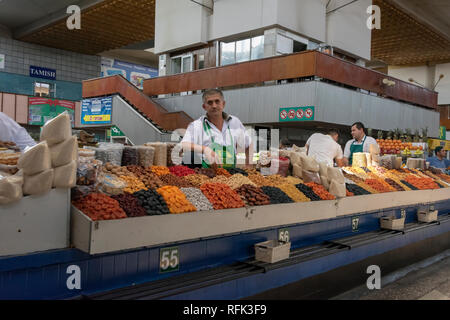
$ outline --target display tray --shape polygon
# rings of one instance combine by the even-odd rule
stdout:
[[[41,251],[66,248],[69,246],[70,230],[70,189],[53,189],[44,195],[36,196],[28,196],[24,197],[18,202],[8,205],[0,206],[0,256],[5,256],[26,254]]]
[[[369,212],[394,207],[423,204],[450,199],[450,188],[433,190],[394,192],[390,193],[358,196],[333,200],[272,205],[233,209],[153,216],[138,217],[114,220],[93,221],[73,206],[71,218],[71,242],[76,248],[91,254],[96,254],[165,244],[209,237],[219,237],[235,233],[275,227],[334,218],[351,214]]]

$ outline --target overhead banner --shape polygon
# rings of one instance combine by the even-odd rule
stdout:
[[[36,125],[43,126],[47,121],[52,119],[67,110],[71,120],[72,126],[73,128],[74,124],[75,102],[71,101],[55,99],[48,98],[34,97],[29,97],[28,102],[28,125]]]
[[[314,121],[315,113],[314,106],[307,106],[303,107],[283,107],[279,108],[279,122],[300,121]]]
[[[106,58],[102,58],[101,63],[101,76],[103,77],[115,75],[120,74],[138,88],[143,89],[143,81],[146,79],[156,77],[158,76],[158,69],[130,63],[114,59]]]
[[[102,98],[85,99],[82,101],[81,112],[81,124],[86,125],[110,124],[112,119],[112,97],[106,97]]]

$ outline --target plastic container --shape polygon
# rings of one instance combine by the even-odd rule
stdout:
[[[291,242],[282,242],[274,240],[267,240],[269,241],[262,242],[255,244],[255,259],[262,262],[273,263],[289,258]]]

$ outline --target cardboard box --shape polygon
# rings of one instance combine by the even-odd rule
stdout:
[[[417,214],[418,221],[423,222],[429,223],[430,222],[437,221],[438,211],[439,210],[436,210],[432,211],[419,211]]]
[[[255,260],[261,261],[269,263],[273,263],[289,258],[290,249],[291,243],[289,242],[280,242],[276,240],[270,240],[255,244]]]
[[[404,217],[397,219],[393,217],[381,217],[380,220],[381,227],[382,229],[395,230],[402,230],[404,229],[404,225],[405,219]]]

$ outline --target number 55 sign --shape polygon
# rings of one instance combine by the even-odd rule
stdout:
[[[178,247],[172,247],[168,248],[164,248],[160,250],[160,273],[165,273],[169,272],[178,271],[179,269],[179,251]]]

